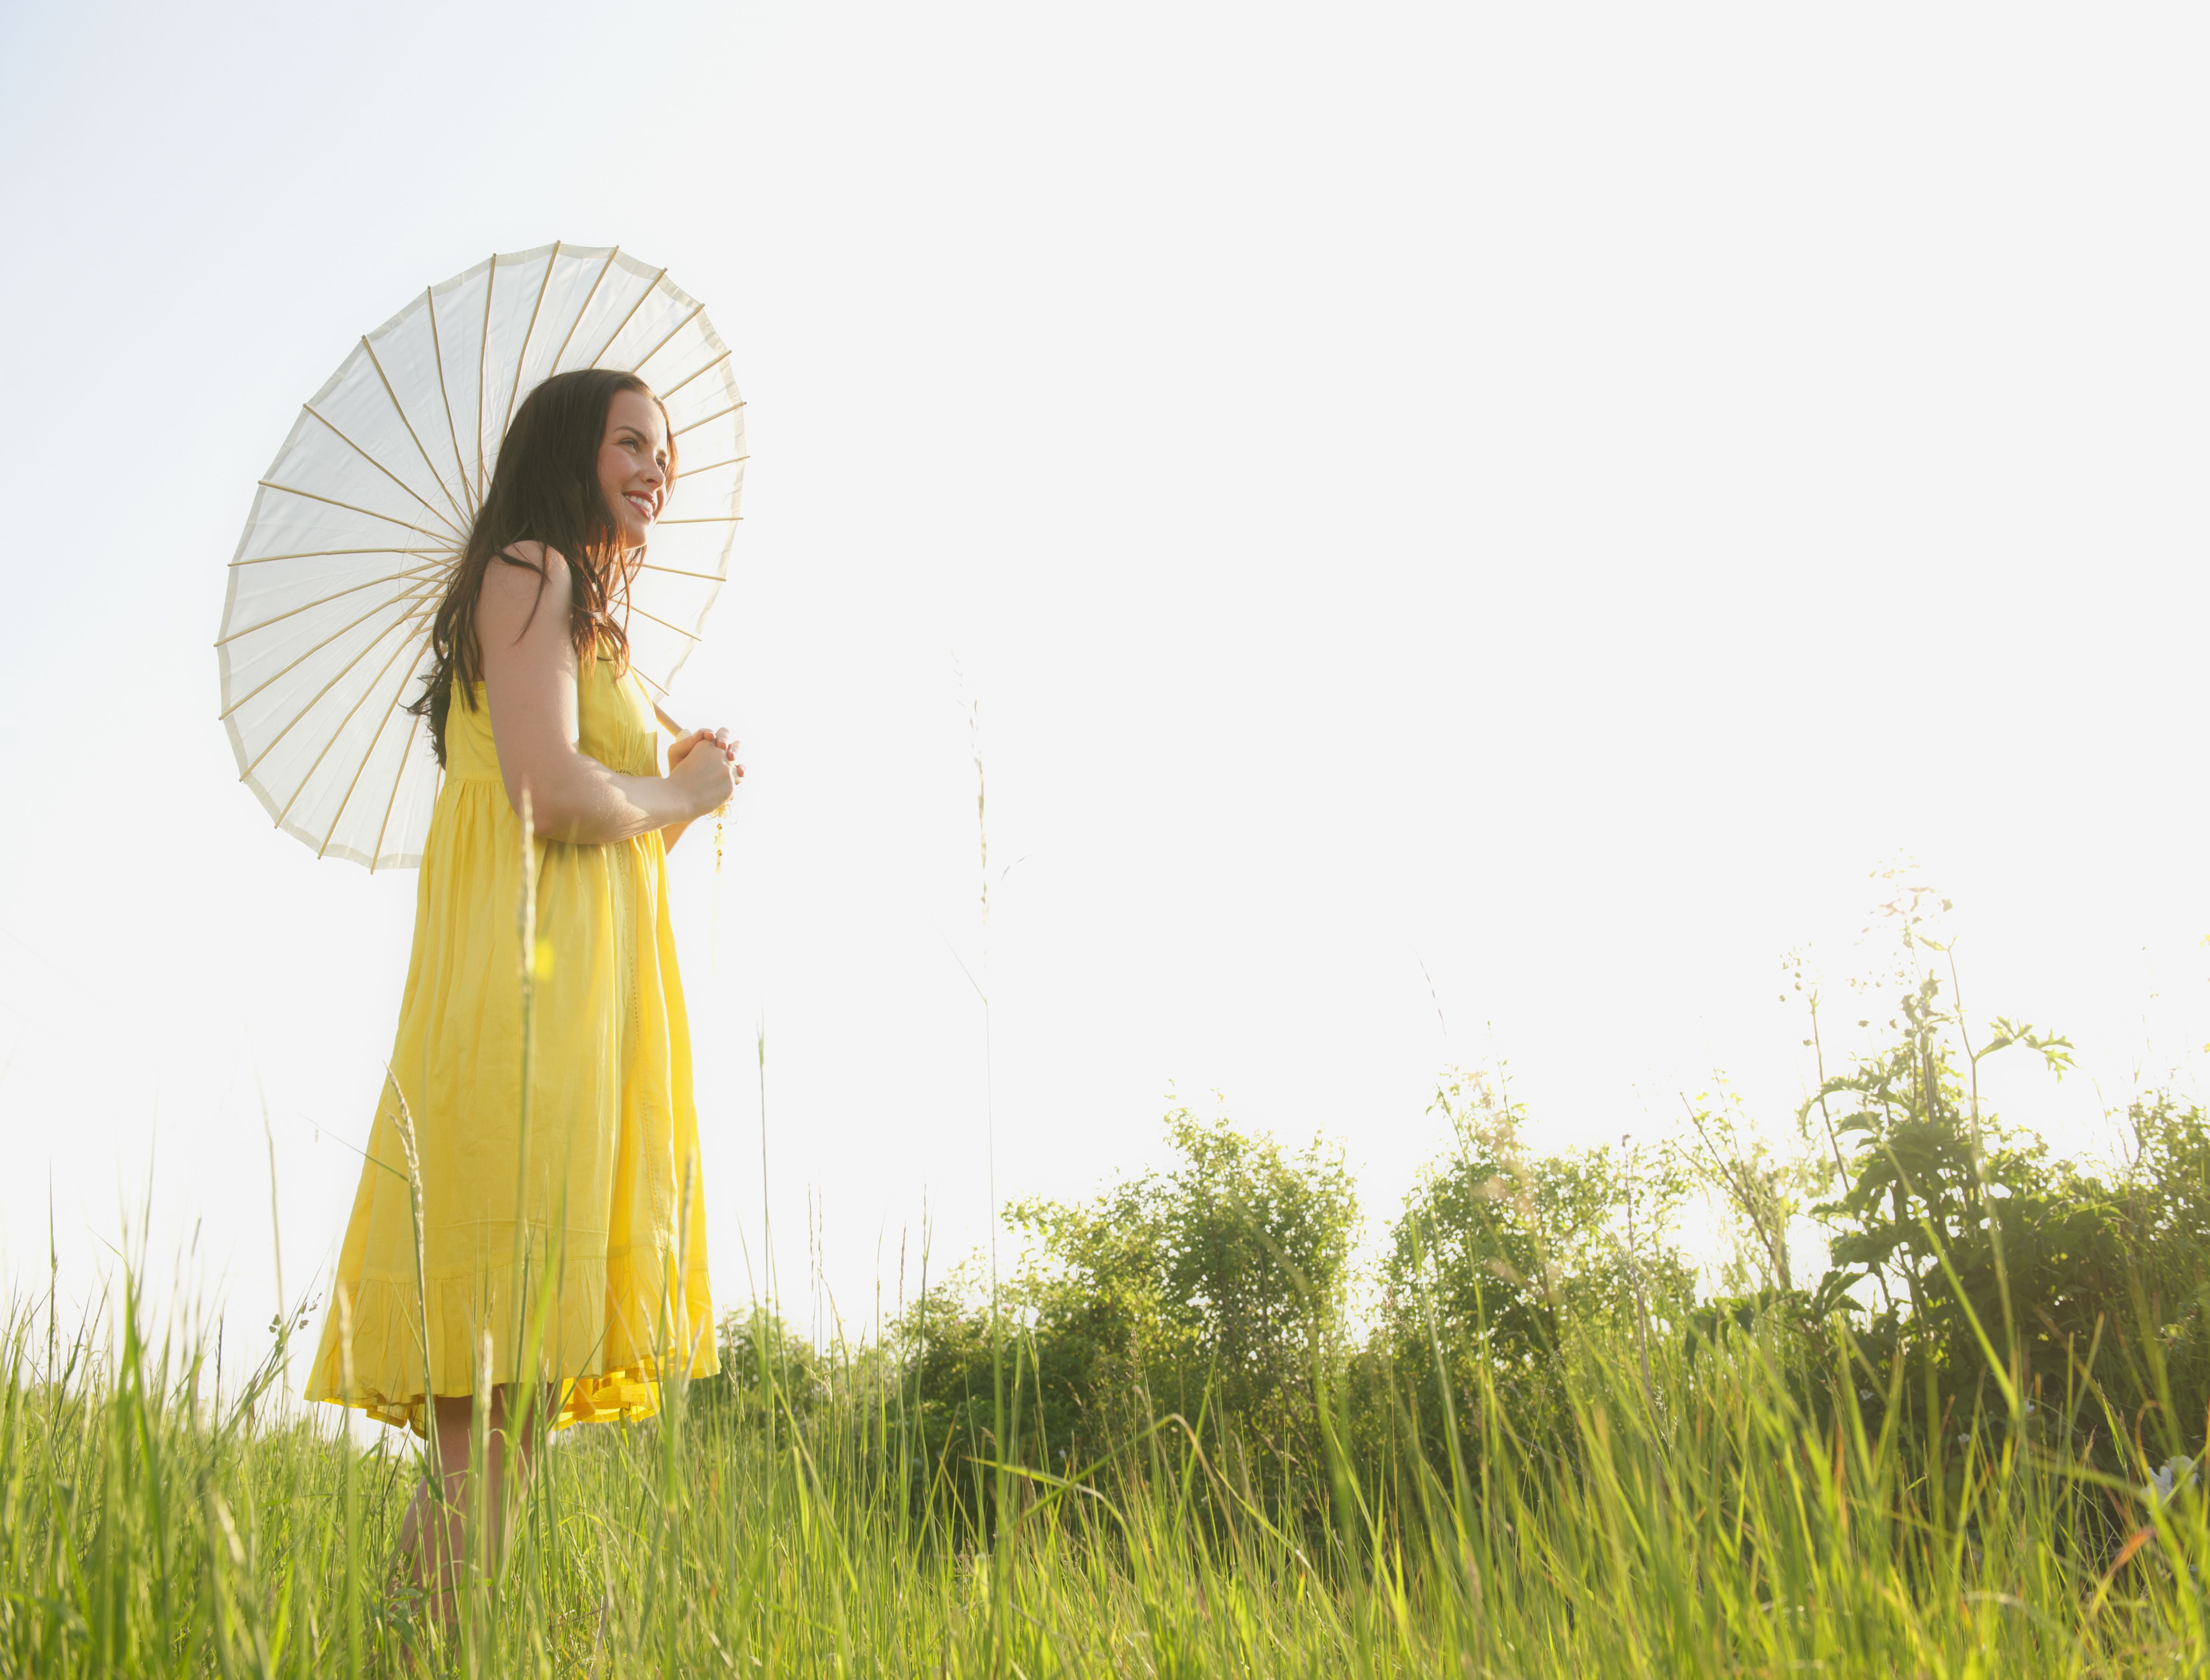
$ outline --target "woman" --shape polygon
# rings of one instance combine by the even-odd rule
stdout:
[[[693,730],[673,742],[661,775],[653,706],[626,663],[625,592],[676,472],[664,408],[635,375],[587,369],[548,378],[521,403],[432,628],[434,664],[419,703],[444,773],[420,869],[414,939],[396,1039],[307,1393],[426,1434],[445,1495],[444,1558],[456,1556],[474,1396],[491,1396],[490,1511],[504,1507],[499,1435],[533,1414],[553,1425],[653,1412],[662,1379],[716,1370],[687,1030],[665,889],[664,855],[689,823],[725,804],[743,772],[725,730]],[[525,1029],[522,952],[525,803],[534,831],[532,1004]],[[403,1544],[426,1532],[428,1480],[408,1513]]]

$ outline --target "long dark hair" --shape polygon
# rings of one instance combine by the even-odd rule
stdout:
[[[556,374],[534,388],[519,405],[500,448],[491,483],[474,519],[432,628],[432,667],[409,711],[428,719],[437,761],[446,764],[446,723],[455,683],[471,710],[483,663],[474,619],[486,571],[492,561],[531,569],[504,551],[516,542],[534,540],[565,559],[572,583],[571,634],[579,661],[603,656],[625,662],[628,650],[625,626],[629,575],[618,526],[600,483],[597,463],[611,404],[617,393],[633,390],[660,402],[649,385],[634,373],[593,368]],[[667,478],[672,486],[676,470],[674,439],[669,437]]]

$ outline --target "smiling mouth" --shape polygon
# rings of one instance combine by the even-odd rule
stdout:
[[[631,493],[625,496],[624,499],[638,513],[640,517],[648,523],[653,522],[657,510],[651,498]]]

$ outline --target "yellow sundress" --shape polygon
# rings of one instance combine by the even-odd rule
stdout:
[[[447,723],[447,764],[420,865],[414,938],[398,1030],[306,1394],[424,1430],[426,1394],[463,1395],[528,1375],[562,1385],[553,1425],[655,1411],[660,1379],[686,1366],[693,1377],[717,1370],[687,1025],[666,892],[664,843],[658,832],[602,846],[536,841],[536,944],[528,1150],[522,1150],[521,825],[503,784],[480,683],[471,709],[456,687]],[[579,748],[625,775],[660,774],[653,710],[637,680],[605,658],[584,658],[579,674]],[[420,1187],[420,1248],[399,1099],[412,1126]]]

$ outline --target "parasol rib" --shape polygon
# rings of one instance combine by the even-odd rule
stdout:
[[[738,412],[746,407],[746,403],[740,400],[728,408],[693,422],[671,435],[679,438],[690,432]]]
[[[419,613],[404,614],[381,629],[317,691],[266,744],[241,773],[239,780],[244,781],[296,725],[305,718],[336,683],[342,680],[395,630],[402,631],[411,619],[422,616]]]
[[[379,603],[367,612],[334,632],[234,702],[219,715],[217,721],[226,721],[240,708],[299,665],[341,637],[349,632],[388,607],[422,597],[408,593]]]
[[[345,728],[376,689],[384,674],[407,649],[408,644],[402,640],[335,727],[277,816],[274,826],[281,827],[286,816],[311,782],[323,759],[336,744]],[[419,666],[420,655],[418,650],[416,662]]]
[[[744,516],[732,515],[707,517],[703,516],[679,518],[662,518],[655,523],[660,525],[682,525],[721,523],[740,523]]]
[[[430,582],[434,576],[419,566],[399,573],[389,574],[352,585],[290,609],[254,625],[239,629],[220,638],[214,645],[220,648],[242,638],[264,630],[298,614],[330,603],[358,591],[390,583],[410,580],[420,582]]]
[[[433,463],[392,386],[369,339],[365,335],[361,341],[395,410],[401,418],[432,478],[456,515],[464,520],[468,517]],[[435,335],[434,314],[432,317],[433,347]]]
[[[589,366],[596,367],[619,337],[644,301],[653,294],[667,270],[664,268],[658,271],[594,357]]]
[[[703,314],[704,306],[701,303],[680,321],[649,351],[632,365],[631,372],[638,372],[673,340],[676,335]]]
[[[607,255],[569,328],[552,363],[552,371],[556,373],[577,329],[586,315],[600,286],[619,251],[619,245],[609,249]]]
[[[369,764],[385,729],[393,716],[401,715],[404,709],[396,702],[380,722],[365,750],[336,812],[333,814],[329,829],[317,853],[317,859],[323,855]],[[398,686],[402,696],[420,669],[423,656],[429,650],[426,642],[417,653],[415,661]]]
[[[434,362],[437,370],[439,393],[448,420],[450,439],[455,453],[456,474],[472,509],[478,504],[471,487],[464,460],[458,448],[456,426],[452,415],[449,392],[443,368],[441,337],[435,309],[434,287],[426,289],[432,337]]]
[[[506,416],[502,424],[501,438],[511,424],[514,408],[531,338],[552,275],[559,257],[561,242],[556,240],[547,262],[545,275],[533,307],[521,348],[518,354]]]
[[[475,441],[477,459],[477,486],[479,502],[487,492],[487,474],[484,459],[482,434],[484,389],[486,368],[490,317],[495,290],[498,254],[493,252],[486,275],[484,319],[480,334],[478,383],[476,395]]]
[[[719,583],[728,582],[725,575],[687,571],[648,562],[638,562],[639,569]]]
[[[422,722],[420,716],[416,715],[408,739],[400,753],[398,771],[395,776],[391,791],[368,866],[371,875],[381,855],[383,842],[396,801],[396,793],[404,779],[408,753]]]
[[[441,534],[396,517],[295,487],[265,480],[257,481],[262,487],[308,499],[415,531],[433,539],[443,540]]]
[[[663,402],[699,377],[729,360],[732,353],[725,349],[722,354],[683,378],[667,390],[658,393]]]
[[[629,610],[667,628],[694,642],[703,640],[698,635],[673,624],[642,607],[637,606],[632,600],[629,604]]]
[[[346,434],[325,416],[308,404],[303,406],[304,411],[321,422],[351,449],[414,499],[431,515],[452,529],[456,536],[464,536],[463,533],[442,513]]]
[[[237,559],[227,564],[232,568],[297,559],[356,555],[386,554],[399,556],[417,555],[449,555],[456,552],[449,546],[432,549],[387,547],[362,547],[290,553]]]
[[[685,467],[682,468],[682,476],[691,477],[726,467],[742,463],[749,460],[749,453],[697,467]]]

